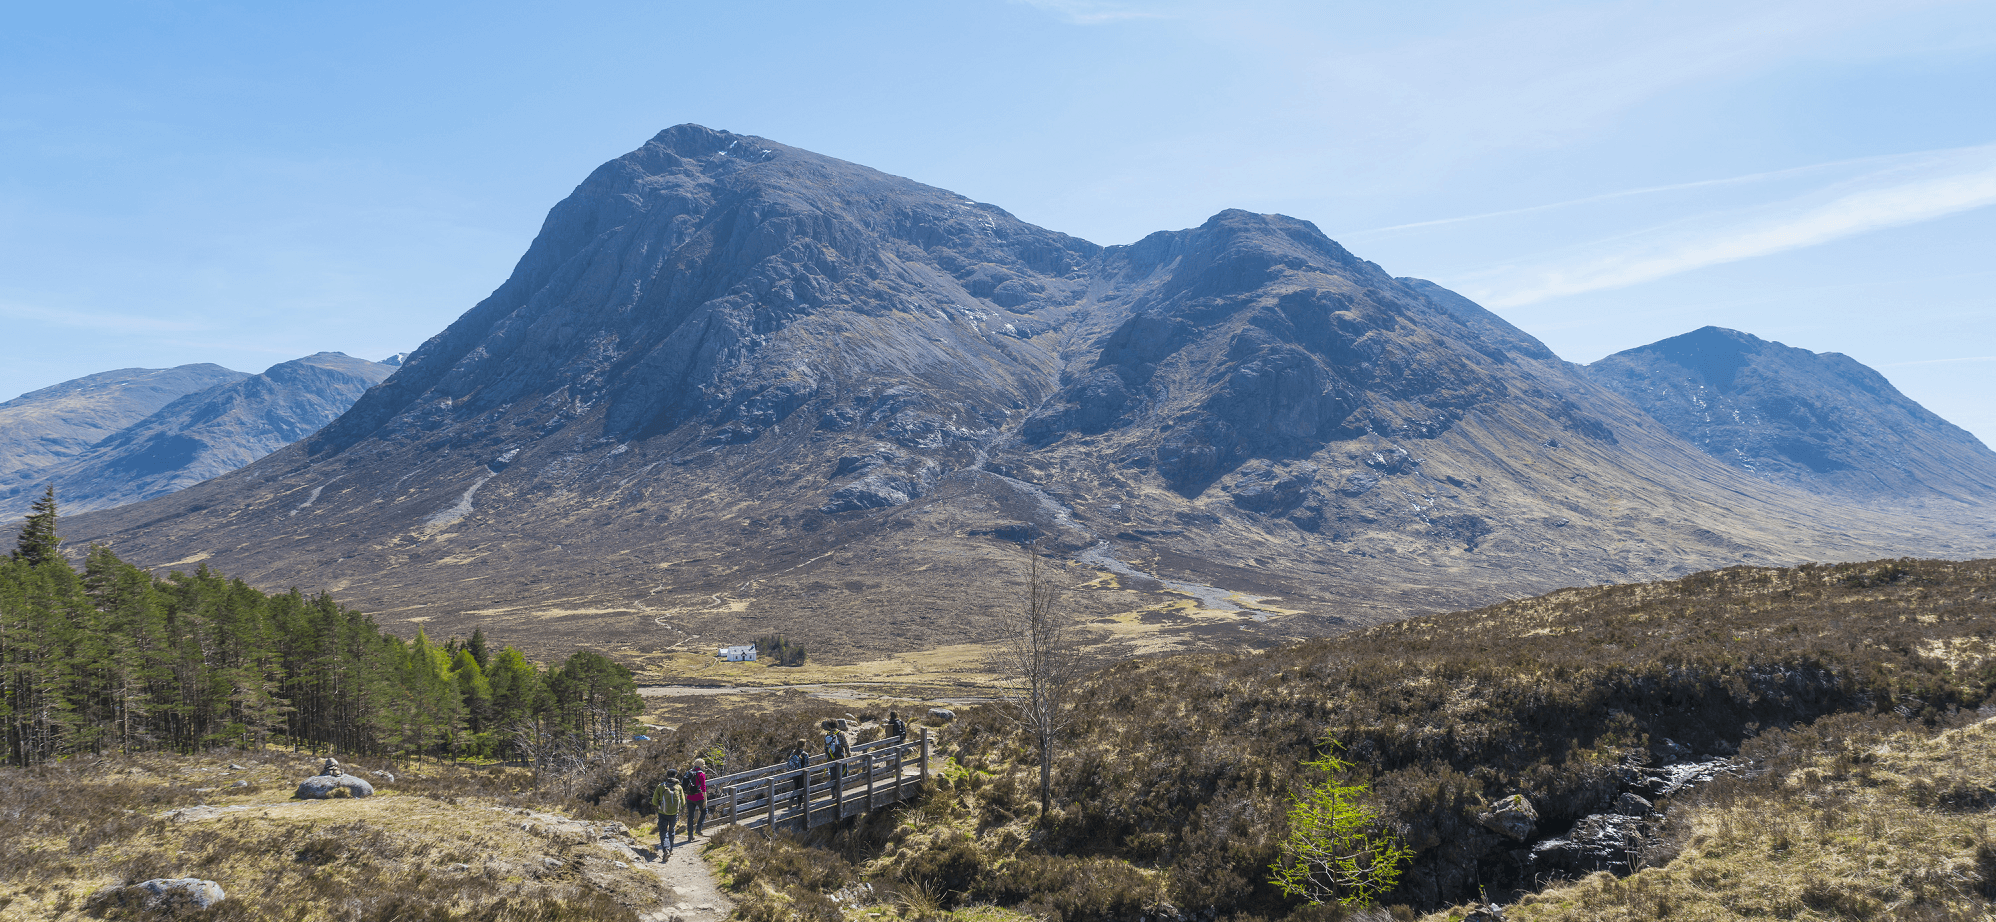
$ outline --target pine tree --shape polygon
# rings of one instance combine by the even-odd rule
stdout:
[[[60,558],[59,549],[60,540],[57,531],[57,506],[53,484],[46,487],[44,496],[32,504],[30,513],[20,533],[13,557],[35,566]]]
[[[481,628],[476,628],[466,648],[477,662],[481,670],[490,670],[490,664],[487,642]]]

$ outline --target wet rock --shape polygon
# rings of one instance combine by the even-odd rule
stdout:
[[[1641,820],[1637,817],[1615,814],[1597,814],[1582,818],[1565,836],[1540,842],[1531,849],[1530,868],[1534,874],[1546,873],[1576,877],[1599,871],[1626,873],[1647,841]]]
[[[1660,741],[1652,746],[1652,754],[1661,762],[1666,764],[1684,762],[1692,759],[1695,755],[1690,748],[1673,740],[1667,738]]]
[[[1493,831],[1517,841],[1525,841],[1536,827],[1539,817],[1529,799],[1522,794],[1513,794],[1494,803],[1490,811],[1480,814],[1477,818],[1478,823]]]
[[[1616,813],[1623,816],[1640,818],[1649,815],[1653,810],[1653,806],[1650,801],[1634,793],[1625,792],[1616,800]]]

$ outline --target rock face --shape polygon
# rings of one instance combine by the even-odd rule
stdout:
[[[0,404],[0,493],[39,492],[37,473],[79,456],[97,443],[142,420],[178,398],[218,385],[241,381],[250,375],[210,364],[194,364],[165,369],[121,369],[87,376],[31,392]]]
[[[350,774],[313,776],[302,781],[293,796],[302,799],[325,799],[337,797],[368,797],[374,793],[373,786],[366,780]]]
[[[1985,504],[1996,489],[1996,455],[1973,436],[1906,398],[1879,373],[1839,353],[1819,354],[1718,327],[1709,327],[1613,355],[1586,367],[1589,376],[1638,405],[1677,436],[1730,465],[1758,476],[1815,491],[1892,505],[1934,502]]]
[[[0,492],[0,519],[25,514],[44,482],[54,481],[61,509],[68,513],[107,508],[169,493],[243,466],[313,432],[339,416],[368,389],[395,371],[393,367],[333,353],[321,353],[274,366],[261,374],[229,380],[180,397],[57,464],[40,469],[27,482]]]
[[[1021,588],[1016,539],[1040,537],[1069,581],[1096,587],[1068,597],[1082,615],[1151,610],[1143,624],[1199,644],[1260,644],[1577,583],[1657,578],[1730,563],[1996,551],[1985,517],[1894,516],[1767,481],[1713,459],[1495,315],[1427,281],[1391,277],[1296,218],[1228,210],[1195,227],[1108,248],[1027,224],[989,204],[760,138],[682,124],[596,170],[550,214],[511,277],[319,433],[238,471],[152,501],[69,519],[69,541],[102,540],[143,566],[170,565],[196,556],[260,585],[334,591],[355,607],[419,614],[431,631],[495,630],[550,656],[576,641],[660,651],[685,638],[786,633],[828,662],[986,639]],[[1191,597],[1198,611],[1161,607]]]

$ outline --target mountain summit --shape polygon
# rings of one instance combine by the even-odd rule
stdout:
[[[1877,372],[1839,353],[1820,354],[1710,325],[1690,333],[1612,355],[1586,367],[1591,377],[1631,400],[1681,438],[1743,470],[1808,489],[1888,505],[1918,505],[1937,500],[1980,506],[1996,495],[1996,455],[1973,436],[1908,399]]]
[[[74,519],[68,537],[110,541],[124,558],[163,567],[203,560],[265,586],[336,590],[351,604],[440,629],[620,645],[631,655],[783,632],[836,659],[983,639],[1020,591],[1011,541],[1034,535],[1095,577],[1070,600],[1138,650],[1210,642],[1253,644],[1563,585],[1649,578],[1734,562],[1996,551],[1986,528],[1841,504],[1739,471],[1657,426],[1648,415],[1493,314],[1427,281],[1393,278],[1298,219],[1228,210],[1197,227],[1110,248],[1026,224],[993,205],[761,138],[682,124],[593,172],[549,217],[509,279],[318,434],[239,471],[158,500]]]

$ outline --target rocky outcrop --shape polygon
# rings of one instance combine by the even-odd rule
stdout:
[[[145,914],[149,917],[171,917],[182,913],[206,910],[225,899],[226,895],[221,886],[212,880],[187,877],[183,878],[156,878],[129,885],[110,888],[93,895],[87,905],[87,912],[100,917],[117,914],[120,910]]]
[[[1526,841],[1536,829],[1540,817],[1528,797],[1522,794],[1512,794],[1491,805],[1490,809],[1476,816],[1478,823],[1486,828],[1503,835],[1515,841]]]

